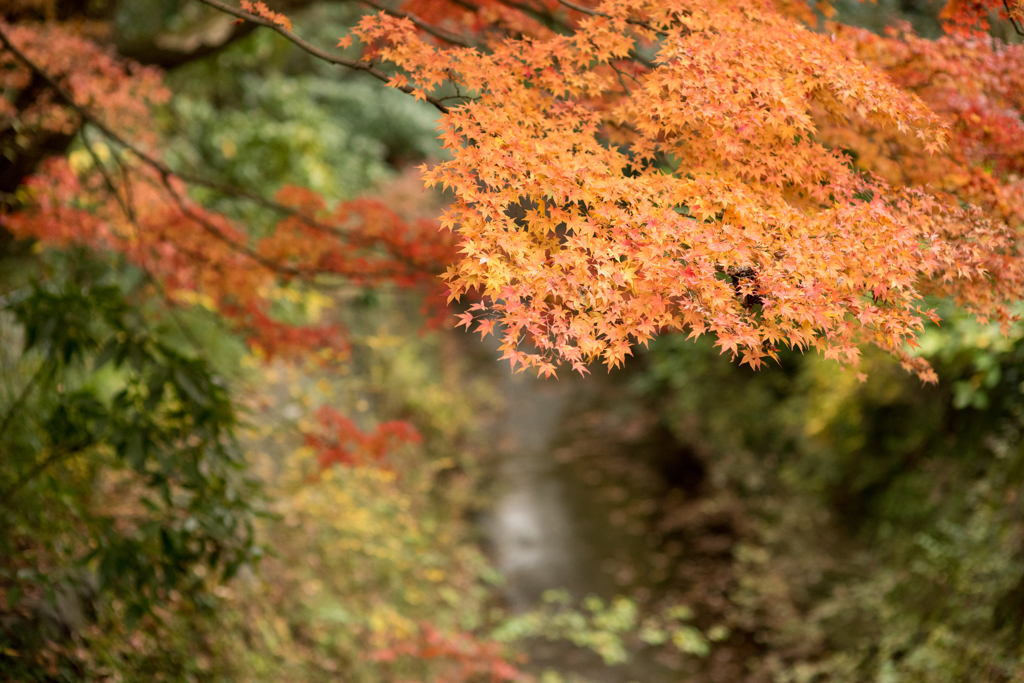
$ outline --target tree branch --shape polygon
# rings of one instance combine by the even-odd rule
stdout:
[[[89,446],[65,449],[57,449],[37,464],[6,489],[0,492],[0,506],[12,512],[16,511],[12,501],[17,493],[32,480],[52,465],[81,452]]]
[[[335,227],[312,219],[307,214],[237,187],[174,171],[164,163],[136,146],[116,133],[87,108],[75,102],[73,96],[11,43],[0,27],[0,45],[9,50],[52,90],[61,99],[77,112],[84,122],[94,126],[113,142],[130,151],[141,161],[155,170],[159,176],[161,185],[165,188],[182,213],[213,237],[267,269],[287,276],[310,278],[319,274],[336,274],[332,271],[314,268],[304,269],[288,266],[266,258],[247,245],[235,241],[210,221],[189,207],[187,203],[170,181],[173,176],[185,182],[203,186],[231,196],[243,198],[270,210],[296,218],[312,229],[337,237],[343,237],[343,233]],[[109,176],[103,173],[104,179],[119,201],[120,197]],[[400,261],[410,262],[397,254],[393,254]],[[93,151],[86,145],[88,151]]]
[[[592,16],[596,16],[608,18],[613,18],[609,14],[579,5],[569,0],[558,0],[559,3],[568,8],[581,13]],[[646,22],[636,19],[627,18],[626,22],[633,25],[640,26],[656,33],[664,34],[664,31],[655,28]]]
[[[115,42],[119,55],[141,64],[157,66],[163,69],[173,69],[197,60],[212,56],[225,49],[237,41],[250,35],[258,26],[250,24],[238,24],[231,27],[227,35],[212,43],[200,42],[196,45],[183,46],[180,50],[162,43],[171,41],[157,41],[151,35],[145,39],[128,42]],[[225,16],[226,21],[232,21]]]
[[[598,16],[607,17],[608,15],[599,11],[576,4],[567,0],[558,0],[560,4],[561,4],[568,8],[578,12],[592,16]]]
[[[396,10],[389,9],[373,0],[361,0],[363,3],[389,15],[401,18],[405,18],[427,33],[446,42],[468,48],[479,47],[458,35],[441,28],[428,23],[412,13]]]
[[[87,108],[78,104],[70,93],[12,44],[2,28],[0,28],[0,45],[9,50],[69,106],[74,109],[84,121],[94,126],[113,142],[133,153],[137,158],[157,171],[163,181],[174,175],[187,183],[203,186],[230,196],[243,198],[267,209],[302,220],[307,225],[319,231],[338,236],[340,232],[335,228],[312,219],[300,211],[265,198],[241,188],[173,170],[160,160],[147,153],[118,134],[110,128]]]
[[[1024,23],[1014,18],[1009,2],[1009,0],[1002,0],[1007,13],[1007,17],[1017,34],[1024,36]]]
[[[387,84],[391,81],[391,77],[370,63],[359,60],[351,60],[331,54],[311,44],[289,30],[269,20],[259,17],[216,0],[197,0],[202,3],[239,18],[272,29],[309,54],[331,64],[342,66],[367,73]],[[449,109],[440,99],[424,94],[424,98],[442,113],[448,113]],[[410,86],[403,86],[397,89],[408,94],[414,94],[415,89]]]
[[[49,364],[51,356],[48,355],[41,365],[29,380],[15,401],[11,406],[5,415],[3,420],[0,424],[0,443],[13,420],[14,415],[20,410],[26,401],[32,390],[41,378],[45,370],[49,369]]]

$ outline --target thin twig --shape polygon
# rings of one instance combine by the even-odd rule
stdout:
[[[1024,36],[1024,22],[1018,24],[1018,20],[1014,19],[1008,0],[1002,0],[1007,13],[1007,17],[1017,34]]]
[[[626,76],[630,77],[638,85],[642,87],[643,83],[636,75],[628,72],[629,71],[622,70],[615,66],[614,62],[609,62],[612,68]]]
[[[119,155],[114,155],[122,180],[123,187],[125,188],[125,196],[127,206],[131,207],[134,214],[134,202],[131,178],[125,163],[121,159]]]
[[[89,140],[84,128],[80,132],[80,136],[85,147],[92,159],[94,164],[99,171],[109,192],[114,196],[126,217],[130,222],[135,223],[135,216],[134,209],[126,200],[122,198],[98,155],[94,150]],[[120,161],[118,163],[120,167]]]
[[[390,9],[372,0],[360,0],[365,4],[389,15],[406,19],[427,33],[446,42],[468,48],[476,48],[478,46],[468,41],[463,37],[439,27],[433,25],[423,20],[413,13]]]
[[[85,450],[86,447],[74,448],[65,450],[61,449],[55,451],[38,463],[28,472],[23,475],[9,487],[0,493],[0,506],[13,512],[15,508],[13,504],[13,499],[20,490],[32,480],[52,465],[71,456],[75,455]]]
[[[147,269],[143,269],[145,279],[153,286],[164,301],[166,309],[177,325],[185,338],[194,349],[197,355],[210,366],[210,360],[201,341],[195,334],[193,330],[182,319],[178,312],[178,306],[172,299],[161,282]]]
[[[609,15],[599,11],[576,4],[567,0],[558,0],[559,3],[575,11],[592,16],[597,16],[608,17]]]
[[[327,52],[311,44],[284,27],[271,21],[226,4],[217,0],[197,0],[202,3],[226,13],[271,29],[284,37],[308,53],[326,62],[364,72],[386,83],[390,83],[393,78],[370,63],[360,60],[350,60]],[[423,94],[424,98],[442,113],[448,114],[449,108],[438,99],[432,96]],[[396,88],[408,94],[414,94],[415,89],[410,86]]]
[[[624,91],[629,98],[633,95],[630,90],[626,84],[623,78],[623,72],[618,68],[613,63],[609,62],[609,66],[616,72],[619,83],[623,87]]]
[[[2,423],[0,423],[0,442],[13,421],[13,417],[20,411],[34,387],[48,368],[53,355],[47,355],[42,364],[36,371],[22,390],[20,394],[5,415]]]
[[[613,18],[612,15],[579,5],[568,0],[558,0],[559,3],[568,8],[587,15],[608,18]],[[648,23],[644,21],[636,19],[626,18],[626,23],[642,27],[656,33],[665,34],[665,30],[656,29]]]
[[[238,242],[232,239],[211,222],[199,214],[191,210],[186,204],[184,200],[170,182],[169,178],[164,177],[162,181],[165,188],[172,197],[182,213],[196,223],[208,233],[231,248],[270,270],[292,276],[310,275],[311,273],[278,263],[264,257],[247,245]]]

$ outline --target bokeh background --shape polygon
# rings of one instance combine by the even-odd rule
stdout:
[[[935,366],[941,381],[926,387],[889,357],[866,351],[866,381],[816,357],[789,353],[760,373],[732,364],[705,339],[660,338],[617,371],[547,380],[510,374],[491,342],[427,321],[419,291],[285,284],[268,293],[280,318],[298,323],[340,322],[349,330],[349,351],[329,361],[262,357],[200,304],[165,315],[141,273],[112,255],[14,240],[0,239],[0,668],[1,680],[226,682],[539,681],[878,682],[1024,681],[1024,445],[1024,327],[1005,335],[944,308],[942,327],[928,327],[918,352]],[[446,198],[423,191],[415,166],[441,158],[432,109],[373,81],[316,61],[268,31],[254,31],[194,2],[123,0],[115,3],[21,3],[0,10],[11,22],[34,12],[100,17],[119,54],[164,68],[171,97],[155,112],[165,160],[173,167],[271,196],[284,184],[305,185],[334,202],[371,193],[409,218],[437,215]],[[368,433],[396,419],[414,425],[418,438],[399,441],[383,458],[320,467],[311,441],[326,405]],[[322,1],[282,3],[298,33],[317,45],[333,45],[366,11],[353,3]],[[939,36],[938,6],[924,2],[837,3],[841,20],[877,30],[906,19],[925,37]],[[261,231],[273,225],[262,208],[197,189],[195,197]],[[153,408],[141,387],[154,378],[174,383],[177,399]],[[82,430],[100,418],[115,426],[122,440],[95,447]],[[195,463],[193,470],[131,468],[151,452]],[[82,137],[47,143],[79,164],[94,163]],[[131,371],[103,364],[102,353],[115,347],[132,359]],[[53,466],[34,473],[24,462],[42,451],[54,456]],[[6,153],[17,147],[9,121],[0,134]],[[8,206],[16,205],[17,182],[0,188]]]

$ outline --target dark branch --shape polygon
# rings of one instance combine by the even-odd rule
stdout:
[[[464,38],[454,33],[428,23],[412,13],[389,9],[373,0],[361,0],[363,3],[389,15],[407,19],[420,29],[433,36],[448,43],[469,48],[478,47]]]
[[[4,491],[0,492],[0,506],[12,512],[16,509],[13,503],[13,499],[22,488],[52,465],[84,451],[88,446],[84,447],[57,449],[34,466],[30,471],[26,473]]]
[[[52,356],[47,356],[43,363],[32,376],[5,415],[3,420],[0,424],[0,442],[2,442],[2,438],[13,421],[14,417],[21,409],[24,405],[33,389],[47,371],[51,371],[50,362]]]
[[[609,14],[579,5],[568,0],[558,0],[559,3],[568,8],[581,13],[592,16],[596,16],[608,18],[613,18]],[[655,28],[646,22],[640,20],[627,18],[626,22],[631,25],[640,26],[653,32],[664,34],[664,31]]]
[[[218,0],[197,0],[202,3],[239,18],[272,29],[309,54],[328,63],[364,72],[388,84],[392,78],[372,64],[361,60],[350,60],[327,52],[311,44],[287,29],[271,21],[230,6]],[[424,95],[425,99],[443,113],[449,113],[449,108],[437,98],[429,95]],[[408,94],[414,94],[415,89],[410,86],[403,86],[397,89]]]
[[[0,44],[10,51],[69,106],[74,109],[84,121],[94,126],[112,141],[131,152],[140,160],[154,169],[164,179],[174,176],[188,183],[202,186],[228,195],[246,199],[264,208],[301,219],[308,225],[322,231],[339,234],[335,228],[312,220],[299,211],[240,188],[188,174],[174,171],[164,163],[133,144],[116,133],[88,109],[75,102],[73,97],[65,89],[12,44],[4,32],[0,28]]]
[[[1011,8],[1009,4],[1009,0],[1002,0],[1007,13],[1007,17],[1017,34],[1024,36],[1024,22],[1021,22],[1013,17]]]
[[[575,11],[592,16],[600,16],[607,17],[608,15],[599,11],[576,4],[567,0],[559,0],[559,3]]]
[[[295,268],[268,259],[247,245],[235,241],[205,217],[190,208],[186,201],[171,183],[171,178],[176,177],[184,182],[202,186],[233,196],[246,199],[262,207],[300,220],[307,226],[321,232],[340,238],[343,234],[338,228],[315,220],[298,210],[267,199],[251,192],[229,185],[174,171],[164,163],[136,146],[116,133],[87,108],[76,103],[70,93],[12,44],[6,34],[0,28],[0,45],[9,50],[52,90],[58,97],[75,110],[84,122],[94,126],[113,142],[131,152],[142,162],[156,171],[162,184],[183,214],[215,238],[269,270],[292,277],[311,277],[321,273],[332,274],[329,270]],[[104,180],[119,202],[123,201],[109,176],[103,173]],[[122,208],[129,216],[133,211],[122,203]],[[87,151],[93,152],[86,143]]]
[[[237,41],[250,35],[258,26],[247,23],[232,23],[226,34],[213,41],[191,41],[196,44],[173,45],[168,41],[151,39],[117,43],[117,50],[121,56],[142,64],[158,66],[164,69],[172,69],[218,53]]]

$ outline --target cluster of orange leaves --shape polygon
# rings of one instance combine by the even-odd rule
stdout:
[[[557,34],[534,17],[492,0],[463,11],[433,0],[412,0],[406,7],[455,31],[474,30],[486,47],[441,46],[406,20],[383,14],[365,17],[351,35],[367,45],[362,56],[394,67],[393,87],[411,87],[416,96],[461,97],[442,119],[442,141],[453,157],[423,171],[428,184],[452,189],[456,197],[441,222],[458,233],[460,257],[426,225],[408,225],[377,202],[342,203],[332,212],[314,194],[293,188],[278,198],[295,212],[259,241],[233,222],[190,201],[184,186],[136,163],[127,173],[79,172],[56,160],[29,184],[35,205],[4,222],[17,233],[51,241],[74,240],[124,253],[175,292],[201,293],[215,308],[261,336],[269,354],[306,341],[344,346],[340,329],[288,331],[276,327],[261,293],[279,277],[338,275],[362,285],[421,283],[446,262],[450,298],[479,295],[461,323],[500,335],[504,359],[550,376],[563,361],[582,372],[594,360],[618,366],[633,347],[668,329],[714,334],[721,349],[756,368],[786,345],[855,365],[865,341],[896,355],[925,379],[935,378],[925,363],[905,352],[933,313],[923,303],[928,293],[952,297],[980,317],[1006,323],[1024,281],[1019,249],[1020,187],[1004,178],[1020,166],[1019,102],[1012,97],[1018,52],[974,37],[929,42],[904,34],[878,38],[853,30],[811,31],[795,18],[792,3],[757,0],[608,0],[590,10],[575,4],[567,14],[574,31]],[[31,29],[21,29],[24,49],[113,124],[133,126],[132,106],[165,98],[148,74],[113,61],[85,77],[76,64],[58,64]],[[109,104],[80,85],[105,78],[130,94],[135,105]],[[952,3],[946,14],[965,25],[995,7],[990,1]],[[246,3],[248,11],[286,27],[290,22],[260,3]],[[51,117],[74,117],[73,111],[53,104]],[[554,17],[561,5],[553,0],[539,7]],[[3,78],[25,78],[14,63]]]
[[[948,0],[940,15],[948,32],[961,36],[970,35],[981,37],[990,29],[992,17],[1015,21],[1017,26],[1024,26],[1024,0]]]
[[[881,68],[896,85],[921,97],[951,131],[951,143],[943,155],[928,155],[916,139],[898,137],[880,128],[865,126],[841,126],[820,121],[822,138],[856,155],[857,165],[875,173],[894,186],[923,186],[979,207],[990,217],[1012,226],[1024,226],[1024,125],[1019,114],[1024,110],[1024,45],[1003,46],[985,38],[954,35],[931,41],[894,28],[885,37],[849,27],[836,27],[837,34],[857,57]]]
[[[832,130],[876,131],[938,158],[949,150],[950,130],[919,96],[897,86],[879,68],[863,63],[845,41],[807,28],[763,0],[607,0],[577,21],[571,36],[540,29],[532,36],[492,41],[487,49],[442,46],[419,35],[410,22],[385,15],[366,17],[353,33],[366,45],[364,56],[392,63],[399,73],[391,84],[437,95],[454,92],[469,97],[442,119],[442,139],[454,158],[423,171],[428,184],[452,189],[456,197],[442,221],[460,235],[462,257],[446,274],[454,299],[473,290],[484,296],[462,319],[484,332],[500,329],[502,350],[509,361],[551,375],[561,361],[582,372],[592,360],[618,365],[634,346],[669,328],[716,335],[719,347],[755,367],[785,346],[816,350],[843,363],[857,364],[860,343],[872,343],[897,356],[925,379],[935,379],[928,365],[906,353],[927,319],[936,319],[922,298],[935,291],[955,298],[982,318],[1010,321],[1009,305],[1020,298],[1024,272],[1015,223],[988,216],[931,187],[893,181],[858,165],[827,139]]]
[[[268,20],[290,31],[293,27],[292,22],[282,13],[275,12],[268,7],[264,2],[260,1],[254,3],[249,0],[241,0],[240,4],[242,9],[254,15]]]
[[[948,205],[963,203],[981,210],[988,222],[961,223],[961,248],[973,248],[986,276],[964,286],[963,275],[922,283],[922,291],[954,298],[959,304],[985,318],[1019,287],[1019,261],[1018,232],[1024,224],[1024,101],[1024,46],[999,44],[986,37],[956,33],[934,41],[922,39],[896,27],[883,37],[859,29],[837,28],[837,33],[854,56],[883,69],[895,85],[922,98],[951,131],[950,144],[942,155],[929,155],[918,139],[897,136],[875,125],[840,125],[820,119],[821,139],[854,155],[858,164],[896,187],[925,187]]]

